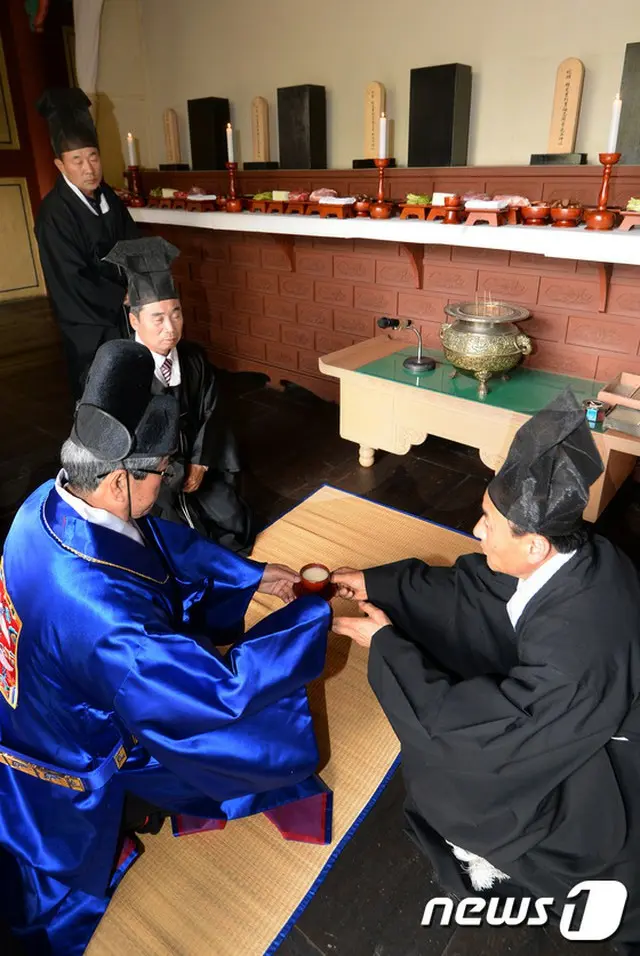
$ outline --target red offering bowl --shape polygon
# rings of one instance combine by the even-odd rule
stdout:
[[[301,568],[300,573],[301,580],[294,587],[295,592],[299,596],[306,594],[314,594],[329,600],[333,597],[335,590],[335,586],[331,581],[331,572],[326,566],[316,563],[310,563]]]

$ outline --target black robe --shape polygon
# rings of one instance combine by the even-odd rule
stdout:
[[[393,624],[374,635],[369,660],[369,682],[400,740],[410,833],[431,859],[442,884],[457,896],[475,895],[444,840],[482,857],[510,876],[509,883],[495,883],[488,895],[514,895],[514,887],[534,897],[553,897],[560,910],[569,889],[585,878],[619,879],[628,887],[629,901],[620,939],[640,943],[640,708],[632,709],[640,691],[640,585],[634,565],[607,540],[597,536],[567,561],[529,602],[513,630],[505,605],[515,591],[516,579],[490,572],[482,555],[464,556],[450,569],[432,568],[414,559],[365,572],[369,601],[386,611]]]
[[[107,340],[129,336],[127,318],[123,304],[127,289],[126,277],[112,264],[101,261],[119,240],[137,238],[139,232],[126,207],[109,186],[103,183],[101,187],[109,206],[109,212],[96,216],[69,187],[63,177],[59,177],[53,189],[43,200],[36,221],[36,233],[43,270],[54,312],[59,324],[67,362],[73,398],[80,397],[87,370],[99,346]]]
[[[182,340],[177,346],[181,375],[181,385],[170,389],[180,402],[180,450],[172,462],[173,479],[168,483],[163,483],[154,514],[172,521],[189,524],[205,536],[238,553],[248,554],[255,538],[254,521],[250,510],[239,494],[237,486],[241,466],[236,443],[223,408],[214,369],[199,346]],[[198,491],[185,494],[181,491],[185,478],[186,468],[189,463],[205,465],[207,469]],[[160,392],[166,390],[156,377],[153,388]]]

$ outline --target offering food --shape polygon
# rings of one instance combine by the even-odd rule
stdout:
[[[293,190],[288,194],[289,201],[304,202],[309,201],[309,193],[305,191]]]
[[[505,209],[509,206],[506,200],[500,200],[473,199],[465,201],[465,209],[472,211],[500,211]]]
[[[308,199],[313,202],[320,202],[327,198],[336,198],[338,195],[337,191],[333,189],[323,188],[312,191]]]
[[[355,197],[347,197],[329,196],[325,196],[327,197],[322,197],[319,201],[320,204],[329,205],[350,205],[355,203],[356,201]]]
[[[579,200],[570,198],[564,198],[551,203],[552,208],[561,208],[565,209],[572,208],[582,208],[582,204]]]
[[[273,201],[287,201],[290,199],[290,195],[289,191],[281,190],[274,190],[272,195]]]
[[[431,196],[426,194],[421,194],[407,193],[405,202],[409,205],[429,205],[431,202]]]
[[[474,191],[470,191],[463,194],[462,198],[464,202],[479,200],[481,201],[490,200],[491,198],[487,193],[483,192]]]
[[[252,197],[254,201],[265,201],[269,200],[269,201],[273,199],[273,191],[265,191],[256,194]]]
[[[433,206],[445,206],[445,199],[455,196],[456,194],[452,193],[438,192],[434,192],[431,201]]]
[[[495,201],[502,201],[511,207],[526,207],[530,205],[529,199],[521,195],[499,194],[493,197]]]
[[[629,200],[626,207],[627,211],[640,212],[640,198],[636,198],[632,197]]]

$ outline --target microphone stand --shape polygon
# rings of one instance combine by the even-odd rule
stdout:
[[[385,317],[381,317],[377,323],[380,329],[388,328],[395,330],[402,328],[410,329],[416,334],[418,341],[417,355],[414,357],[409,357],[404,360],[403,367],[414,374],[418,374],[435,369],[436,363],[434,359],[423,355],[423,343],[420,329],[413,325],[412,320],[406,320],[402,321]]]

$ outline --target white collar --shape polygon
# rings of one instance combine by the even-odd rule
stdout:
[[[68,186],[81,200],[90,211],[96,216],[98,216],[97,211],[92,206],[85,195],[83,194],[81,190],[72,183],[69,180],[64,174],[62,174],[63,178]],[[103,190],[100,193],[101,198],[100,203],[100,208],[102,215],[108,212],[110,208]]]
[[[167,387],[173,387],[181,385],[181,372],[179,358],[177,348],[173,348],[167,356],[157,353],[150,349],[149,350],[154,360],[155,366],[155,376],[165,388],[167,385],[161,371],[161,368],[167,357],[171,360],[172,364],[170,380]],[[143,344],[140,339],[136,331],[135,340],[138,344]]]
[[[105,510],[93,507],[83,500],[71,494],[65,487],[68,480],[66,472],[63,468],[57,475],[55,487],[61,498],[82,518],[87,521],[124,535],[144,546],[145,542],[140,532],[133,521],[127,522]]]
[[[563,566],[576,554],[576,550],[565,554],[557,553],[542,565],[528,578],[519,580],[515,593],[506,605],[508,615],[514,629],[526,606],[529,602],[556,573]]]

